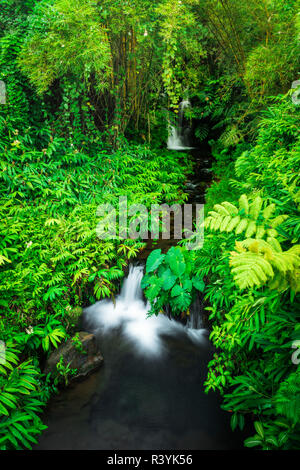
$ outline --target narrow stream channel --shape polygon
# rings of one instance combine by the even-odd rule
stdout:
[[[131,268],[115,307],[111,301],[102,301],[86,309],[84,315],[84,322],[86,329],[95,333],[101,345],[105,361],[104,367],[86,381],[63,392],[52,400],[45,417],[48,430],[42,435],[38,449],[153,450],[238,449],[240,444],[230,431],[228,413],[221,412],[219,399],[216,394],[205,395],[203,385],[207,371],[207,364],[213,352],[206,331],[190,329],[163,315],[146,319],[147,306],[144,302],[140,285],[143,268],[138,266]]]
[[[131,267],[115,306],[111,301],[106,300],[86,309],[83,320],[85,329],[96,334],[105,360],[102,368],[86,380],[62,392],[50,402],[43,420],[48,428],[41,437],[36,449],[129,450],[205,450],[242,449],[242,437],[230,431],[230,415],[221,410],[219,397],[216,393],[204,394],[204,384],[207,372],[207,365],[213,354],[207,331],[199,329],[191,329],[164,316],[146,318],[148,308],[143,299],[140,284],[143,273],[143,266]],[[204,190],[210,179],[210,160],[195,154],[195,178],[188,182],[186,188],[190,196],[190,202],[204,202]],[[159,241],[155,248],[160,247],[165,251],[173,244],[172,240],[168,243]],[[141,255],[140,264],[153,248],[150,243]]]

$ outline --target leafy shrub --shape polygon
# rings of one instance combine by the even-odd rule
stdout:
[[[296,125],[299,112],[286,101],[281,101],[267,112],[262,120],[255,146],[238,157],[235,167],[239,181],[232,180],[236,187],[251,188],[251,192],[241,195],[239,202],[217,202],[206,218],[206,232],[204,248],[198,252],[194,273],[206,282],[205,297],[212,324],[211,339],[217,349],[213,359],[209,365],[209,371],[206,383],[206,391],[219,389],[224,396],[224,408],[232,413],[231,429],[242,428],[248,415],[254,420],[256,434],[245,441],[247,447],[259,446],[265,449],[294,449],[299,447],[299,401],[300,393],[299,380],[299,367],[292,362],[292,343],[299,338],[299,257],[298,230],[299,224],[297,184],[299,177],[299,131]]]
[[[193,275],[193,262],[187,251],[179,247],[172,247],[166,255],[161,253],[161,249],[155,250],[151,253],[147,259],[146,268],[146,274],[142,281],[142,288],[145,289],[145,294],[147,298],[151,303],[151,309],[150,314],[155,313],[156,315],[162,311],[163,307],[169,307],[171,311],[174,315],[186,314],[189,315],[189,308],[195,297],[196,291],[203,291],[205,286],[203,282]]]
[[[157,252],[151,254],[144,283],[146,295],[152,303],[152,311],[157,312],[173,302],[173,314],[190,305],[191,297],[186,288],[194,277],[204,288],[205,306],[211,326],[210,338],[216,349],[208,368],[208,374],[205,384],[206,392],[219,390],[223,397],[223,408],[232,414],[231,429],[243,429],[246,421],[253,421],[255,434],[245,440],[245,445],[250,448],[259,446],[264,449],[299,449],[299,401],[300,397],[299,376],[299,366],[292,361],[292,345],[299,340],[299,266],[300,262],[299,249],[299,130],[298,125],[299,111],[284,99],[263,115],[255,145],[236,156],[235,175],[223,171],[224,187],[236,189],[229,201],[220,200],[219,182],[214,182],[208,193],[208,211],[205,221],[205,241],[202,250],[190,251],[183,248],[177,249],[183,278],[185,274],[184,264],[188,267],[188,281],[179,278],[175,285],[167,256]],[[222,165],[224,154],[216,154],[216,165]],[[178,284],[182,300],[180,305],[175,295]],[[170,282],[170,290],[163,280],[167,270],[166,282]]]
[[[41,397],[42,384],[40,380],[41,374],[39,369],[33,365],[32,360],[21,362],[18,356],[19,351],[11,347],[7,347],[6,352],[6,359],[3,365],[0,366],[0,449],[5,450],[26,448],[31,449],[32,445],[37,443],[36,437],[47,427],[43,425],[39,416],[45,404],[45,394]]]

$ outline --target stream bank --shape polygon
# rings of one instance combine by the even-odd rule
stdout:
[[[48,428],[41,437],[36,449],[129,450],[177,449],[187,450],[242,449],[241,435],[230,433],[230,415],[220,409],[221,400],[216,393],[205,395],[203,386],[207,373],[207,366],[214,352],[206,331],[189,328],[164,316],[146,318],[147,307],[143,300],[140,286],[141,270],[137,277],[137,269],[133,267],[124,283],[122,292],[116,302],[116,307],[107,299],[86,310],[83,319],[85,330],[96,335],[104,360],[103,367],[81,383],[72,385],[51,400],[44,417],[44,421]],[[195,177],[185,183],[189,195],[189,203],[204,203],[204,193],[199,192],[199,184],[206,188],[210,181],[209,160],[195,155]],[[166,251],[168,247],[162,239],[154,245]],[[153,248],[150,244],[143,252],[140,261]],[[169,247],[175,244],[176,240],[169,240]]]
[[[143,272],[142,267],[132,267],[115,305],[107,300],[97,303],[84,311],[84,328],[96,336],[105,359],[102,368],[83,382],[70,387],[52,400],[44,416],[44,421],[48,428],[41,437],[37,449],[80,450],[209,450],[242,449],[241,435],[229,433],[230,415],[220,409],[220,399],[216,393],[205,395],[203,384],[207,374],[207,364],[212,357],[213,350],[205,330],[193,330],[163,315],[146,318],[148,306],[143,301],[140,283]]]
[[[205,204],[205,193],[212,181],[212,158],[210,149],[208,144],[200,149],[193,149],[188,152],[190,154],[193,164],[193,172],[187,178],[184,190],[187,193],[188,197],[186,204],[191,204],[193,207],[193,213],[195,216],[195,208],[196,204]],[[173,213],[171,213],[170,221],[171,231],[170,239],[164,241],[161,234],[159,240],[152,240],[150,236],[149,236],[148,240],[144,240],[147,246],[139,253],[137,260],[143,262],[145,262],[151,252],[155,249],[161,249],[162,253],[166,253],[172,246],[176,246],[178,243],[178,239],[174,239],[174,220]],[[180,151],[176,150],[180,159],[180,154],[187,151]]]

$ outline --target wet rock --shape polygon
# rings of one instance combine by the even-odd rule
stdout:
[[[198,183],[195,184],[189,181],[188,181],[185,186],[186,186],[186,190],[195,190],[199,184],[200,183],[196,184]]]
[[[98,369],[103,364],[103,357],[98,346],[95,335],[85,332],[80,332],[70,339],[51,354],[46,363],[44,370],[44,374],[52,373],[54,377],[59,376],[57,365],[61,362],[65,368],[66,367],[73,371],[71,375],[69,373],[68,381],[69,383],[73,381],[82,380]]]

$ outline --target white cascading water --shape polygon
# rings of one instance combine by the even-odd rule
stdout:
[[[143,266],[130,266],[128,277],[125,280],[120,294],[116,299],[115,303],[109,300],[101,301],[92,306],[85,309],[85,320],[96,329],[100,329],[104,333],[116,328],[121,328],[124,336],[134,344],[137,352],[154,356],[160,355],[164,351],[161,335],[174,335],[179,333],[187,335],[191,341],[199,343],[205,341],[206,335],[206,330],[201,329],[197,330],[192,328],[188,328],[176,321],[169,319],[166,315],[160,314],[157,316],[146,317],[151,305],[144,303],[141,282],[143,275]]]
[[[169,150],[186,150],[194,148],[187,146],[185,142],[185,138],[183,134],[183,128],[184,110],[190,107],[192,105],[188,99],[182,101],[179,105],[179,110],[177,126],[174,126],[169,123],[169,134],[168,139],[167,146]]]

